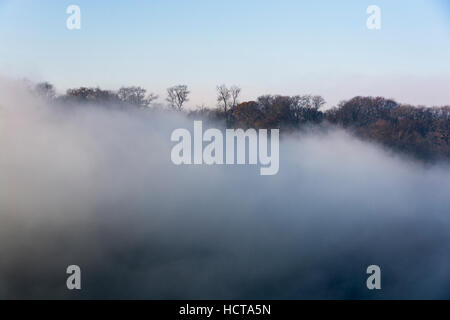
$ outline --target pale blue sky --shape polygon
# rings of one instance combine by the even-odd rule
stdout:
[[[296,94],[308,93],[322,94],[331,105],[356,95],[383,95],[403,102],[419,104],[450,104],[450,0],[411,0],[407,1],[323,0],[312,1],[288,0],[230,0],[226,1],[204,0],[113,0],[0,0],[0,74],[15,77],[26,77],[36,81],[47,80],[55,84],[59,90],[82,85],[99,86],[112,89],[125,85],[141,85],[165,98],[165,88],[180,83],[187,84],[192,92],[189,106],[193,107],[202,103],[215,105],[215,88],[217,84],[237,84],[243,88],[243,101],[265,93]],[[71,3],[81,7],[82,30],[71,31],[66,28],[66,9]],[[378,31],[366,29],[366,8],[373,4],[380,6],[382,15],[382,28]]]

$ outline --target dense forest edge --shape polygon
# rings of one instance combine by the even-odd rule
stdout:
[[[241,88],[234,86],[229,88],[223,85],[217,87],[217,107],[200,106],[193,110],[187,110],[183,108],[188,99],[190,93],[186,85],[179,85],[167,89],[167,105],[170,109],[181,112],[194,119],[208,119],[214,121],[220,121],[229,128],[279,129],[282,134],[313,127],[325,127],[331,125],[345,129],[361,139],[371,141],[425,162],[450,161],[449,137],[450,133],[450,106],[429,107],[400,104],[393,100],[380,97],[357,97],[340,102],[337,106],[321,111],[326,103],[322,96],[302,95],[291,96],[275,95],[263,95],[252,101],[239,102]],[[155,102],[159,97],[140,87],[123,87],[116,91],[85,87],[67,90],[64,95],[57,95],[52,84],[45,82],[29,86],[30,90],[55,105],[67,107],[78,107],[84,105],[95,105],[107,108],[154,110],[163,107]]]

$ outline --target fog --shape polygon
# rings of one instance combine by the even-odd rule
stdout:
[[[192,128],[193,120],[176,113],[160,112],[120,111],[94,106],[71,108],[52,106],[31,94],[18,83],[2,79],[0,83],[0,299],[26,298],[91,299],[251,299],[358,298],[362,299],[419,298],[450,298],[450,169],[446,164],[425,165],[355,138],[342,130],[310,131],[282,138],[280,148],[280,170],[276,176],[259,176],[259,166],[174,166],[170,159],[171,148],[170,133],[177,128]],[[369,291],[366,286],[366,268],[371,264],[380,265],[382,273],[382,291]],[[73,264],[82,268],[82,291],[69,291],[66,287],[66,267]]]

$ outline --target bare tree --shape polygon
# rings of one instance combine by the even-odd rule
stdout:
[[[146,96],[146,89],[139,87],[132,86],[132,87],[121,87],[117,93],[119,99],[123,102],[140,107],[149,107],[152,102],[158,98],[158,96],[151,93]]]
[[[217,95],[217,100],[219,104],[223,109],[226,115],[228,111],[228,107],[230,103],[231,94],[229,89],[223,84],[224,85],[217,86],[217,91],[218,97]]]
[[[236,107],[238,103],[238,99],[241,89],[237,86],[233,86],[229,88],[224,84],[217,87],[217,100],[220,106],[223,110],[225,114],[226,121],[227,127],[230,122],[230,111]]]
[[[319,109],[321,107],[325,104],[325,100],[321,96],[301,95],[290,97],[290,106],[289,108],[294,120],[297,125],[302,121],[310,121],[319,119],[320,114]]]
[[[237,86],[233,86],[230,88],[231,100],[231,107],[232,109],[236,107],[237,106],[239,102],[238,99],[241,92],[241,88]]]
[[[322,106],[326,104],[326,102],[324,98],[322,96],[316,95],[311,98],[312,102],[312,107],[317,110],[321,108]]]
[[[188,96],[190,92],[187,86],[185,85],[178,85],[167,89],[168,96],[166,100],[168,101],[171,106],[179,111],[181,111],[184,103],[188,101]]]
[[[301,109],[311,109],[312,107],[312,96],[308,94],[304,95],[299,96],[299,105]]]
[[[297,124],[300,120],[301,116],[302,102],[302,97],[298,95],[294,96],[293,95],[290,99],[290,107],[291,113],[295,120]]]
[[[159,98],[159,96],[153,93],[149,93],[147,96],[146,101],[147,101],[149,105]]]

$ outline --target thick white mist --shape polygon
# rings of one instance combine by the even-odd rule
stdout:
[[[97,106],[50,106],[14,82],[0,80],[0,298],[367,298],[449,298],[450,264],[450,168],[444,165],[426,167],[356,139],[340,130],[299,134],[281,139],[279,173],[275,176],[260,176],[258,166],[174,166],[170,158],[171,147],[170,135],[174,128],[192,128],[193,120],[176,113],[113,110]],[[65,286],[65,268],[71,264],[81,265],[83,275],[83,290],[79,293],[68,292]],[[383,274],[383,291],[374,293],[365,289],[366,266],[380,264]]]

